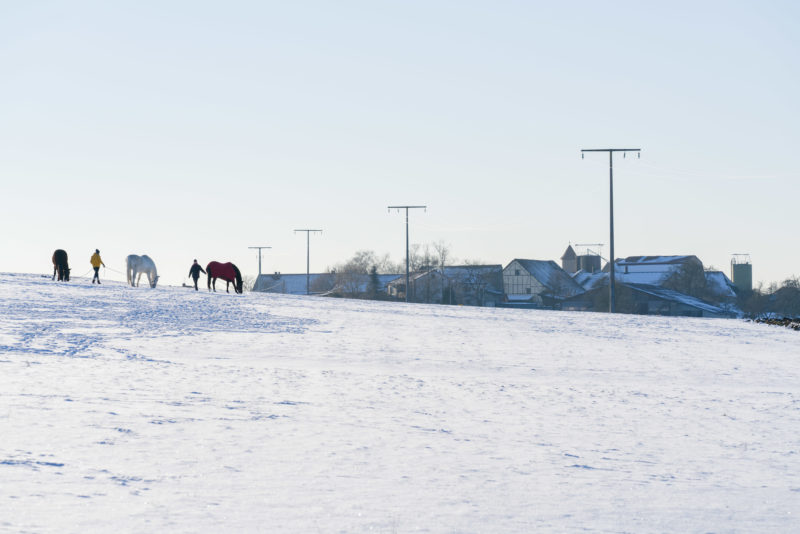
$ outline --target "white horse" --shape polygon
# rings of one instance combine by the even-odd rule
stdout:
[[[149,256],[145,255],[140,256],[136,255],[129,255],[126,260],[127,268],[127,280],[129,284],[134,287],[138,287],[141,276],[146,273],[151,288],[155,288],[158,280],[157,270],[154,262]]]

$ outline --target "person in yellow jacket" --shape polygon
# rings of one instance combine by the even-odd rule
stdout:
[[[101,264],[104,268],[105,266],[100,256],[99,249],[96,249],[90,260],[90,262],[94,270],[94,276],[92,280],[93,285],[95,282],[100,285],[99,275],[99,271]]]

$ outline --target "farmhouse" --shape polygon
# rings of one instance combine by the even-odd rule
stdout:
[[[563,269],[551,260],[513,259],[503,271],[503,285],[509,303],[524,304],[540,307],[552,306],[564,299],[584,292],[583,288]]]

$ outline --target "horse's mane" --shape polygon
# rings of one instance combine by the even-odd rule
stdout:
[[[234,269],[236,281],[236,288],[237,292],[242,293],[243,293],[243,281],[242,276],[240,271],[236,265],[231,263],[233,269]]]

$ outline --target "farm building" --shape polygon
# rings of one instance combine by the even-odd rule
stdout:
[[[409,276],[410,293],[409,302],[481,306],[494,306],[502,303],[504,294],[503,288],[502,265],[467,265],[463,266],[447,266],[442,269],[433,269]],[[387,291],[390,296],[400,299],[405,299],[405,276],[401,276],[388,284]]]
[[[627,283],[618,280],[616,286],[617,312],[653,315],[703,317],[731,317],[737,315],[736,311],[731,310],[727,307],[714,305],[697,298],[679,292],[654,285]],[[560,308],[566,311],[608,311],[608,275],[593,285],[592,289],[582,294],[565,299]]]
[[[574,296],[584,292],[583,288],[563,269],[551,260],[514,259],[503,271],[503,284],[507,299],[509,304],[526,305],[537,307],[550,307],[565,298]]]
[[[306,273],[298,274],[286,274],[276,273],[271,275],[262,274],[256,280],[253,291],[299,295],[307,295],[307,279],[308,281],[308,294],[328,296],[339,296],[356,297],[363,296],[369,291],[370,275],[358,273],[312,273],[307,277]],[[388,282],[397,278],[398,274],[379,274],[377,292],[385,294]]]

